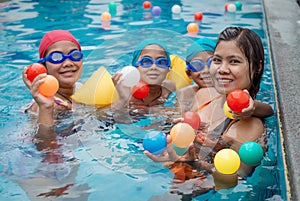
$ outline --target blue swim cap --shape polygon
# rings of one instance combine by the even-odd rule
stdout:
[[[154,44],[158,45],[164,49],[166,53],[167,58],[170,62],[170,57],[169,53],[167,49],[167,46],[162,42],[155,39],[147,39],[143,41],[137,45],[133,53],[132,64],[132,66],[135,66],[136,62],[137,62],[140,55],[142,51],[146,46]]]
[[[215,47],[216,45],[216,41],[208,38],[202,38],[195,41],[194,41],[192,45],[188,47],[186,57],[186,61],[191,61],[194,56],[198,53],[204,51],[214,52]]]

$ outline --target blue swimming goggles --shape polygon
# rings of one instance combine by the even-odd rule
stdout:
[[[60,52],[53,52],[46,57],[41,59],[37,62],[42,63],[43,63],[47,61],[52,63],[55,64],[59,64],[63,62],[67,59],[69,59],[73,61],[80,61],[83,57],[83,55],[81,51],[77,50],[73,50],[67,55],[64,54]]]
[[[169,68],[170,66],[170,61],[165,58],[159,58],[155,60],[154,60],[150,57],[145,56],[147,57],[143,57],[138,61],[136,62],[135,67],[139,66],[139,65],[144,68],[148,68],[151,67],[154,63],[154,61],[156,65],[161,68]]]
[[[187,70],[190,70],[194,72],[199,72],[203,70],[206,64],[209,68],[210,68],[213,58],[214,57],[210,57],[206,62],[206,63],[203,61],[199,59],[193,60],[191,62],[187,63]]]

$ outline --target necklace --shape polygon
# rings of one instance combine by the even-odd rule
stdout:
[[[57,93],[58,94],[64,98],[70,103],[72,104],[72,99],[71,99],[60,92],[58,90]]]
[[[162,94],[162,88],[160,88],[159,95],[157,96],[148,103],[145,102],[144,98],[141,99],[143,103],[147,106],[150,106],[151,104],[152,103],[156,100],[160,98]]]

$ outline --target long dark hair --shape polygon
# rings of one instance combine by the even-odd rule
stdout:
[[[264,67],[264,49],[260,37],[253,31],[249,29],[240,27],[228,27],[220,33],[218,39],[217,46],[220,41],[230,41],[235,40],[237,45],[244,54],[248,61],[249,65],[249,74],[251,85],[249,90],[249,94],[254,98],[258,92],[260,87],[260,82],[262,75]]]

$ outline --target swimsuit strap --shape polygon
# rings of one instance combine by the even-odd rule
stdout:
[[[212,99],[202,104],[197,110],[199,112],[200,111],[205,107],[215,100],[223,96],[220,94],[218,95]]]

